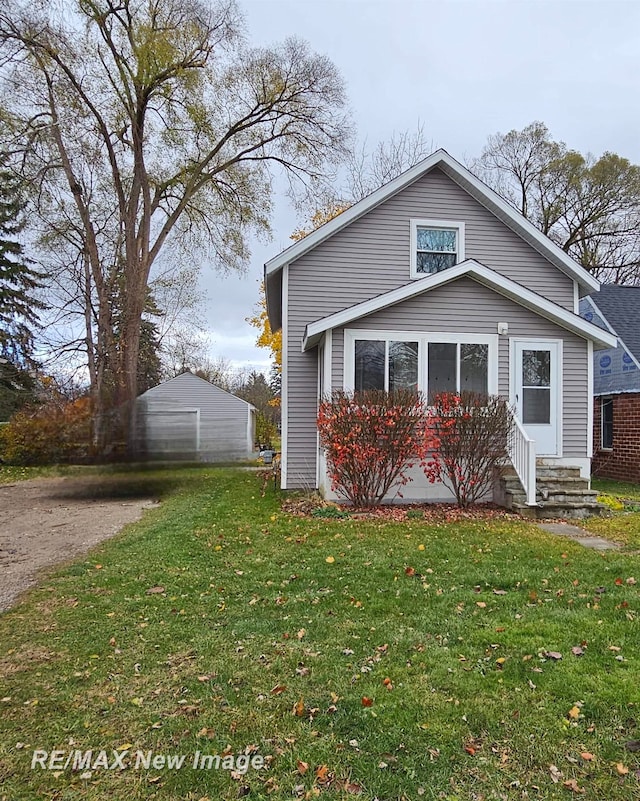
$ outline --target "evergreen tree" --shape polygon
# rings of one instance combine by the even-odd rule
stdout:
[[[9,363],[19,370],[26,370],[35,366],[33,359],[33,330],[38,326],[38,313],[45,308],[43,303],[35,297],[44,276],[33,268],[31,263],[24,253],[24,248],[18,237],[24,226],[23,210],[25,205],[21,202],[17,182],[5,166],[5,159],[0,159],[0,253],[0,355],[3,365]]]
[[[19,235],[24,225],[23,210],[17,183],[6,167],[5,158],[0,158],[0,420],[6,420],[24,404],[34,399],[36,386],[33,374],[36,364],[33,357],[33,332],[38,324],[38,312],[44,308],[44,304],[34,296],[40,287],[43,275],[35,270],[25,255]]]

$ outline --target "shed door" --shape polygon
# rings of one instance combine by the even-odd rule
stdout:
[[[199,448],[198,423],[198,410],[158,410],[148,412],[146,423],[147,428],[146,435],[147,449],[150,453],[161,454],[196,454]]]
[[[542,456],[556,456],[560,454],[559,436],[561,407],[560,398],[559,353],[560,345],[559,341],[534,340],[526,341],[520,339],[514,343],[514,395],[512,399],[518,416],[528,434],[536,443],[536,454]]]

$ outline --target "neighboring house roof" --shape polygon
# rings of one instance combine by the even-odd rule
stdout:
[[[597,280],[501,197],[445,151],[440,149],[294,244],[270,260],[265,265],[265,283],[267,290],[267,301],[270,319],[279,321],[280,312],[277,299],[269,296],[278,293],[279,286],[270,280],[286,265],[301,257],[321,243],[435,168],[439,168],[447,175],[565,274],[587,291],[597,291],[600,285]]]
[[[640,361],[640,287],[625,286],[610,284],[602,284],[598,294],[589,298],[600,312],[604,320],[623,342],[627,349],[636,359]]]
[[[254,406],[245,400],[198,376],[187,371],[179,375],[151,388],[139,396],[141,398],[153,393],[161,387],[165,387],[173,384],[179,386],[185,384],[185,392],[189,384],[193,384],[193,382],[199,382],[217,393],[223,393],[240,403],[255,410]]]
[[[365,316],[441,286],[464,276],[471,278],[519,304],[528,308],[564,328],[586,339],[592,340],[596,345],[604,348],[615,347],[617,340],[616,336],[587,321],[547,299],[481,264],[475,260],[469,259],[448,269],[413,281],[399,288],[383,294],[316,321],[307,325],[303,342],[303,351],[316,345],[325,331],[338,327],[342,327]]]

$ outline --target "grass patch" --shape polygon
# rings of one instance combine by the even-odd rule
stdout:
[[[0,484],[8,484],[20,481],[43,477],[53,477],[67,474],[69,468],[53,466],[24,467],[20,466],[5,465],[3,463],[0,467]]]
[[[605,501],[612,510],[612,515],[607,518],[592,518],[584,522],[585,527],[591,532],[623,544],[632,549],[640,549],[640,485],[608,479],[592,479],[592,487],[607,497],[609,502]],[[621,503],[623,508],[619,508]]]
[[[156,473],[165,502],[120,536],[62,570],[0,620],[0,799],[217,799],[254,798],[473,799],[570,798],[579,787],[582,799],[625,801],[638,796],[640,760],[624,743],[640,739],[638,680],[640,665],[639,591],[628,579],[640,576],[640,559],[629,553],[597,553],[552,536],[525,522],[505,520],[433,524],[350,519],[296,518],[282,513],[272,489],[263,499],[257,477],[246,470],[200,469]],[[30,770],[33,749],[110,749],[188,755],[181,770]],[[219,754],[262,754],[268,766],[232,778],[227,770],[191,770],[194,753]]]

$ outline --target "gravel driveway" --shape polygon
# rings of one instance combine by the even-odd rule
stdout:
[[[37,479],[0,486],[0,612],[9,608],[23,591],[37,583],[39,571],[83,553],[98,543],[114,535],[127,524],[139,519],[145,509],[157,504],[151,497],[128,497],[122,491],[125,480],[101,477],[91,478],[64,477]],[[110,494],[110,485],[115,491]]]

